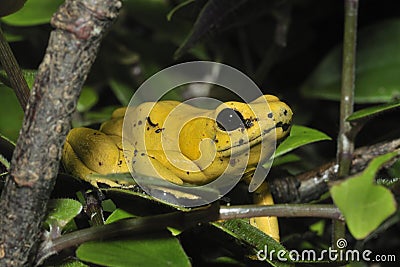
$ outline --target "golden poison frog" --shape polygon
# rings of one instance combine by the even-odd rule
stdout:
[[[135,172],[145,175],[162,178],[176,184],[194,184],[199,185],[208,183],[216,179],[227,170],[235,171],[235,166],[239,166],[242,159],[240,155],[244,154],[245,165],[243,170],[244,176],[249,177],[256,167],[258,163],[267,161],[274,152],[276,142],[284,138],[288,135],[293,114],[289,106],[282,102],[277,97],[270,95],[264,95],[249,103],[244,103],[231,101],[223,103],[214,110],[207,110],[176,101],[146,102],[134,108],[128,108],[134,114],[133,119],[128,125],[133,132],[129,157],[124,153],[122,145],[122,137],[124,118],[127,108],[120,108],[114,111],[111,119],[103,123],[99,130],[84,128],[76,128],[69,131],[64,148],[62,161],[66,171],[88,182],[97,187],[99,182],[113,187],[122,186],[118,181],[95,177],[90,175],[129,172],[128,163]],[[276,217],[261,217],[252,219],[251,223],[274,238],[279,240],[279,231]],[[262,184],[254,195],[255,204],[274,204],[266,184]]]

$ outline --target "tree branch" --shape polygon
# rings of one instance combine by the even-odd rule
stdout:
[[[270,180],[269,182],[275,202],[280,203],[306,203],[318,199],[329,190],[328,182],[334,180],[337,175],[338,167],[336,160],[330,162],[310,171],[301,174],[294,177],[278,177]],[[354,174],[363,171],[368,164],[374,158],[400,149],[400,138],[393,140],[359,148],[354,151],[351,162],[350,174]],[[391,162],[392,165],[395,162]],[[390,167],[389,165],[384,167]]]
[[[121,4],[118,0],[67,0],[59,9],[52,19],[52,25],[56,28],[51,34],[48,47],[44,58],[37,75],[28,104],[22,128],[12,159],[9,175],[1,195],[0,204],[2,208],[0,212],[0,266],[18,266],[31,265],[34,259],[39,238],[41,222],[45,215],[46,205],[53,187],[58,170],[61,151],[66,135],[70,129],[71,115],[75,109],[81,88],[94,61],[101,39],[116,17]]]

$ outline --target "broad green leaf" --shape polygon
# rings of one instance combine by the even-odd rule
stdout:
[[[324,230],[326,227],[326,220],[320,220],[313,224],[309,227],[311,231],[315,232],[318,236],[322,236],[324,232]]]
[[[175,53],[175,58],[179,57],[194,46],[199,40],[211,32],[222,19],[236,10],[240,6],[246,2],[246,0],[233,1],[227,0],[209,0],[204,6],[197,18],[189,34],[184,41],[180,46]]]
[[[16,141],[21,127],[24,114],[22,109],[13,91],[8,87],[4,85],[0,85],[0,114],[2,114],[0,117],[0,133],[13,141]]]
[[[301,157],[298,156],[292,153],[290,154],[283,155],[279,157],[278,157],[273,160],[273,165],[271,166],[277,166],[294,162],[296,162],[301,160]]]
[[[170,21],[171,21],[172,16],[179,10],[188,5],[195,2],[195,0],[187,0],[183,2],[174,7],[167,15],[167,20]]]
[[[79,118],[72,121],[72,125],[74,128],[79,127],[86,126],[98,123],[101,123],[107,120],[109,120],[114,110],[120,107],[121,106],[107,106],[107,107],[97,110],[91,110],[84,113],[83,114],[83,118]]]
[[[17,140],[22,123],[24,114],[22,109],[16,96],[14,92],[10,86],[9,80],[3,69],[0,73],[0,114],[5,114],[0,117],[0,134],[2,134],[13,141]],[[33,84],[36,75],[36,71],[32,70],[22,70],[24,77],[28,84],[29,88],[31,88]]]
[[[102,204],[102,207],[103,211],[112,213],[113,212],[117,209],[117,208],[114,202],[110,199],[107,199],[103,200],[101,204]]]
[[[400,45],[400,19],[391,19],[373,25],[360,30],[358,36],[357,45],[355,96],[355,103],[375,103],[391,101],[400,95],[400,63],[400,53],[397,52]],[[340,96],[341,80],[342,44],[339,44],[326,56],[302,87],[302,93],[307,96],[316,98],[334,100],[339,100]]]
[[[151,46],[155,45],[156,46],[162,44],[164,41],[175,45],[179,45],[185,37],[185,35],[190,29],[191,25],[184,20],[175,20],[173,17],[171,21],[167,21],[167,16],[170,9],[169,2],[162,0],[136,0],[132,1],[126,1],[123,6],[128,10],[129,14],[146,27],[153,30],[158,43],[146,43]],[[150,50],[154,53],[160,52],[165,53],[165,47],[164,49]]]
[[[5,31],[4,34],[4,36],[7,41],[7,42],[11,43],[12,42],[16,42],[24,40],[24,36],[22,35],[11,33]]]
[[[132,97],[134,92],[134,88],[131,86],[127,85],[127,84],[122,82],[115,79],[110,79],[109,84],[115,95],[118,99],[122,105],[126,106],[128,105],[131,98]]]
[[[0,152],[0,175],[4,175],[3,174],[7,173],[7,171],[10,167],[10,163]],[[4,172],[4,168],[6,169]]]
[[[107,224],[123,219],[136,217],[134,215],[128,212],[121,209],[117,209],[107,218],[106,223]]]
[[[101,183],[108,184],[115,187],[114,188],[102,189],[105,193],[121,197],[134,199],[140,199],[152,202],[158,205],[161,203],[168,207],[184,211],[190,210],[190,209],[173,203],[178,203],[177,199],[187,199],[191,201],[198,201],[202,203],[207,202],[207,199],[215,200],[219,198],[220,192],[217,190],[201,187],[196,188],[196,192],[192,192],[191,187],[182,187],[177,189],[165,180],[154,177],[139,175],[136,174],[135,179],[141,179],[141,185],[143,185],[143,181],[146,180],[146,189],[152,191],[152,196],[144,193],[143,192],[129,173],[116,173],[107,175],[95,174],[88,176],[92,180],[99,181],[101,178]],[[158,194],[162,194],[158,198],[152,197]],[[119,184],[118,188],[115,184]]]
[[[117,209],[107,218],[106,223],[107,224],[120,220],[129,218],[133,218],[136,217],[136,216],[122,209]],[[173,236],[176,236],[182,232],[182,230],[176,229],[172,227],[167,227],[167,229],[171,232]]]
[[[289,253],[285,247],[271,237],[262,232],[255,227],[249,224],[246,220],[240,219],[233,219],[220,222],[213,223],[214,226],[218,228],[237,239],[242,243],[243,243],[250,247],[254,254],[255,255],[249,256],[255,260],[259,260],[257,257],[258,252],[263,251],[258,255],[261,256],[266,252],[269,254],[265,256],[265,260],[273,266],[284,267],[293,266],[289,257]],[[278,252],[280,253],[279,256],[286,259],[286,261],[279,261],[276,257]],[[272,253],[273,258],[268,257],[273,249],[275,253]]]
[[[396,177],[396,179],[400,179],[400,160],[398,160],[398,161],[394,163],[391,167],[391,168],[388,169],[388,172],[391,177]]]
[[[390,103],[382,105],[370,107],[356,111],[345,120],[352,122],[367,118],[368,117],[376,116],[394,109],[400,107],[400,102],[396,102],[398,103]]]
[[[51,199],[48,205],[48,214],[45,223],[48,225],[62,229],[76,216],[81,212],[82,208],[82,204],[76,200],[70,199]]]
[[[330,192],[334,202],[344,215],[350,232],[356,239],[363,239],[380,225],[387,218],[396,211],[396,202],[390,190],[383,186],[374,184],[374,179],[376,174],[382,165],[396,156],[398,156],[398,152],[393,152],[378,157],[371,161],[367,168],[363,172],[332,186]]]
[[[79,112],[83,112],[88,110],[92,108],[98,101],[98,96],[94,89],[90,87],[85,86],[82,90],[77,104],[77,109]]]
[[[11,15],[1,18],[4,22],[10,25],[17,26],[32,26],[42,24],[49,23],[50,19],[53,14],[64,1],[62,0],[28,0],[22,9],[15,13]]]
[[[304,145],[319,141],[327,140],[331,140],[331,138],[325,134],[317,130],[303,126],[297,125],[293,125],[291,129],[290,136],[285,139],[278,147],[275,152],[274,158],[276,158],[293,150]]]
[[[145,267],[162,266],[181,266],[179,267],[191,266],[190,262],[188,258],[177,239],[165,233],[157,233],[159,234],[144,235],[136,239],[124,240],[118,240],[98,242],[90,242],[82,244],[77,250],[76,254],[80,260],[104,266],[114,267],[119,266],[141,266]]]

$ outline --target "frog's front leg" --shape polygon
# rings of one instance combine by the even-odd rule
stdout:
[[[157,177],[179,185],[183,184],[182,180],[166,166],[160,160],[162,157],[162,152],[149,150],[147,151],[139,151],[135,150],[132,160],[132,167],[135,173],[151,177]]]
[[[186,157],[179,151],[170,151],[148,150],[144,152],[135,151],[133,158],[132,165],[134,171],[141,174],[153,177],[158,177],[179,185],[184,183],[195,184],[204,184],[204,181],[207,181],[207,177],[198,165]]]
[[[265,217],[261,217],[251,218],[250,221],[251,224],[259,229],[279,242],[280,241],[278,220],[276,216],[267,216]],[[269,189],[268,183],[265,180],[260,186],[253,194],[253,200],[255,204],[260,205],[273,205],[274,203],[272,195]]]

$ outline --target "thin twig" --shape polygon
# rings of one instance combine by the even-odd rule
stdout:
[[[136,237],[147,233],[152,233],[156,231],[163,231],[168,227],[172,227],[178,229],[185,229],[196,225],[202,223],[218,220],[219,213],[218,212],[219,205],[216,203],[206,208],[202,208],[187,212],[175,212],[152,216],[128,219],[118,221],[114,223],[97,226],[92,227],[69,233],[50,241],[44,241],[39,251],[37,264],[39,264],[46,258],[67,248],[80,245],[81,244],[88,241],[101,240],[113,238],[117,237],[136,236]]]
[[[30,91],[26,81],[19,66],[15,57],[8,43],[5,39],[0,27],[0,58],[1,64],[7,75],[9,79],[11,85],[23,110],[25,111],[28,100],[30,95]]]
[[[342,76],[342,80],[340,112],[340,128],[338,137],[337,148],[338,174],[337,178],[348,176],[350,170],[354,148],[354,135],[352,132],[352,127],[350,123],[345,120],[353,113],[354,105],[355,71],[356,53],[357,20],[358,10],[358,0],[345,0],[345,15],[344,30],[343,53]],[[345,224],[335,219],[332,224],[334,224],[332,234],[332,246],[337,249],[336,241],[345,237]]]
[[[351,136],[352,128],[351,124],[345,119],[353,113],[354,99],[355,75],[356,46],[358,0],[345,0],[345,21],[344,32],[343,55],[342,78],[341,100],[340,107],[340,128],[337,146],[337,158],[339,166],[338,177],[343,177],[348,175],[350,168],[352,156],[354,148],[354,136]]]
[[[64,249],[79,245],[85,242],[97,240],[103,240],[111,238],[130,236],[136,236],[152,232],[165,230],[167,227],[171,227],[183,230],[196,225],[213,221],[240,218],[261,217],[268,216],[291,217],[314,217],[327,218],[339,220],[344,220],[343,216],[338,209],[332,205],[318,205],[288,204],[265,206],[254,205],[232,206],[219,206],[215,203],[207,208],[202,208],[187,212],[175,212],[159,215],[129,219],[122,220],[114,223],[88,228],[66,234],[53,240],[43,242],[38,255],[38,263],[40,263],[49,256],[59,252]]]
[[[338,220],[345,220],[338,208],[332,205],[324,204],[312,204],[308,205],[304,204],[276,204],[274,205],[266,205],[262,206],[258,205],[224,206],[221,206],[220,211],[220,219],[224,220],[229,219],[245,218],[254,217],[274,216],[281,217],[313,217],[326,218]]]

